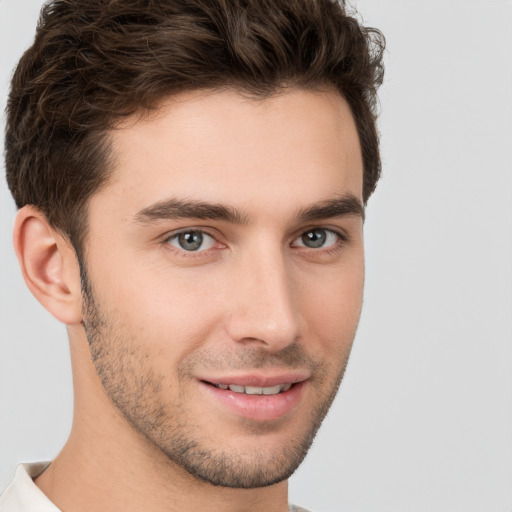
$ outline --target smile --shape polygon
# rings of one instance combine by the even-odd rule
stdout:
[[[278,420],[292,414],[302,401],[307,385],[306,380],[298,380],[294,378],[260,378],[241,377],[237,380],[246,381],[233,384],[226,384],[230,378],[220,382],[212,382],[208,380],[200,380],[200,389],[205,391],[210,407],[212,398],[224,415],[228,411],[236,416],[257,422]],[[268,379],[272,382],[262,382]]]
[[[292,384],[290,383],[286,383],[268,387],[246,386],[237,385],[233,384],[213,384],[214,387],[224,390],[230,390],[239,393],[251,395],[275,395],[287,391],[291,388]]]

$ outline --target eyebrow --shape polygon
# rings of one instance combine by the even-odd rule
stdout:
[[[365,214],[365,209],[361,201],[355,196],[351,194],[346,194],[320,203],[299,211],[297,218],[299,222],[304,222],[323,219],[352,216],[360,217],[364,222]]]
[[[248,218],[243,212],[235,208],[218,204],[192,200],[182,200],[174,198],[158,202],[142,210],[135,215],[135,221],[141,223],[149,223],[161,220],[183,219],[190,218],[208,220],[221,220],[236,224],[248,224]]]
[[[173,198],[158,202],[143,209],[135,215],[134,221],[138,223],[151,223],[163,220],[187,219],[220,220],[236,224],[249,224],[249,216],[244,212],[234,207],[194,200],[184,200]],[[358,198],[350,193],[319,203],[298,211],[295,219],[299,222],[305,222],[336,217],[357,216],[364,220],[364,206]]]

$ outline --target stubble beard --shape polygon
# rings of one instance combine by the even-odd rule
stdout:
[[[257,449],[243,453],[218,448],[223,435],[219,432],[219,439],[204,439],[204,426],[195,424],[187,420],[187,402],[183,395],[173,403],[165,402],[162,386],[162,379],[150,365],[151,359],[140,344],[121,328],[120,320],[105,314],[95,297],[83,263],[81,269],[83,304],[83,323],[95,370],[109,398],[135,431],[166,455],[170,463],[186,470],[191,476],[215,486],[245,489],[269,486],[287,479],[294,473],[306,455],[336,395],[345,371],[350,351],[349,346],[341,361],[336,364],[337,372],[328,371],[324,363],[311,361],[298,344],[291,345],[271,358],[261,350],[257,352],[248,351],[236,362],[229,362],[227,368],[243,364],[245,368],[280,366],[287,365],[291,368],[299,362],[313,370],[316,377],[311,381],[317,392],[317,404],[305,422],[307,426],[300,435],[281,443],[278,450],[274,449],[268,453]],[[246,430],[256,435],[265,435],[265,425],[245,425]],[[184,373],[194,362],[190,360],[179,369]],[[211,364],[227,364],[215,356]],[[204,363],[204,354],[198,356]]]

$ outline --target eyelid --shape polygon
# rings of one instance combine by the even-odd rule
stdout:
[[[322,225],[315,225],[300,229],[299,233],[294,236],[292,241],[292,245],[305,234],[311,231],[318,230],[323,230],[329,233],[334,234],[337,238],[339,243],[331,244],[331,245],[314,249],[303,245],[297,247],[305,247],[306,249],[310,249],[318,251],[322,249],[327,249],[337,245],[340,243],[344,243],[349,242],[350,238],[346,231],[339,227],[334,227]]]
[[[224,244],[219,241],[220,236],[212,233],[213,229],[202,227],[191,226],[189,227],[182,228],[166,233],[161,239],[163,245],[181,255],[188,257],[192,257],[201,255],[213,249],[217,248],[217,249],[224,248]],[[184,233],[201,233],[203,236],[211,238],[213,242],[212,246],[205,249],[201,249],[194,251],[189,251],[171,244],[170,241],[175,239]],[[214,246],[218,244],[218,247]]]
[[[160,237],[164,241],[183,233],[192,232],[199,232],[203,234],[207,235],[217,240],[222,237],[219,232],[214,228],[207,226],[203,226],[192,225],[173,229],[168,231]]]

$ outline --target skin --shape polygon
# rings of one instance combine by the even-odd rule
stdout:
[[[362,224],[362,186],[362,159],[354,121],[346,102],[337,92],[292,90],[267,99],[249,99],[234,91],[186,93],[166,100],[155,114],[129,120],[110,133],[115,158],[111,180],[91,197],[88,207],[88,233],[83,264],[88,282],[81,290],[78,261],[69,241],[49,225],[44,217],[30,206],[20,210],[15,227],[15,246],[27,284],[43,305],[68,327],[74,378],[75,407],[72,431],[63,451],[35,483],[62,511],[246,511],[287,511],[287,478],[300,463],[334,397],[343,374],[360,315],[364,276]],[[255,418],[229,406],[208,382],[229,382],[240,378],[265,382],[282,378],[299,380],[291,407],[266,418],[268,408],[255,398]],[[236,218],[169,215],[169,200],[194,203],[221,205]],[[205,232],[200,249],[188,252],[179,233]],[[307,235],[320,238],[320,246],[310,247]],[[337,208],[317,210],[329,203]]]

